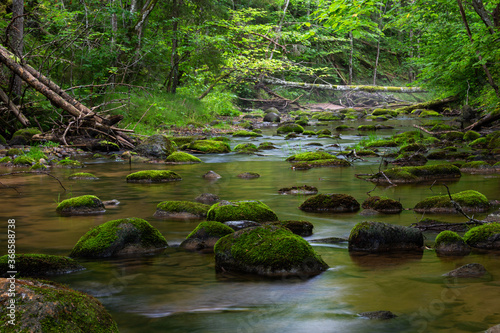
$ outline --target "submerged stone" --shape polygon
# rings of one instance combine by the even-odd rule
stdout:
[[[154,217],[158,218],[169,219],[200,219],[205,218],[210,207],[209,205],[204,204],[196,202],[184,201],[165,201],[158,204],[156,212],[154,213]]]
[[[302,210],[308,212],[327,212],[340,213],[355,212],[360,209],[360,205],[358,201],[353,197],[347,194],[318,194],[305,200],[298,208]]]
[[[452,199],[460,205],[464,212],[485,212],[490,208],[490,204],[487,198],[482,194],[473,190],[467,190],[452,195]],[[424,199],[415,205],[414,211],[420,213],[455,213],[457,212],[448,195],[443,195],[441,196],[435,196]]]
[[[295,186],[287,188],[282,188],[278,190],[279,195],[280,194],[287,195],[313,195],[318,193],[318,189],[316,187],[307,185],[302,185],[304,186]]]
[[[359,313],[358,315],[369,319],[373,319],[386,320],[396,318],[397,316],[390,311],[385,311],[381,310],[379,311],[374,311]]]
[[[223,222],[228,221],[249,220],[257,222],[277,221],[279,219],[275,213],[265,204],[260,201],[221,201],[221,202],[214,204],[207,213],[207,220]]]
[[[472,228],[466,232],[463,238],[466,243],[470,246],[474,248],[489,250],[500,250],[500,223],[488,223]]]
[[[141,155],[154,158],[163,160],[164,159],[175,151],[175,146],[173,142],[169,138],[164,135],[156,134],[149,137],[136,147],[134,151]]]
[[[222,178],[220,175],[215,172],[211,170],[209,171],[203,175],[203,178],[207,179],[214,180],[221,178]]]
[[[6,297],[0,297],[0,307],[7,310],[11,300],[15,300],[15,329],[8,322],[11,318],[6,310],[0,314],[0,331],[5,332],[97,332],[118,333],[119,331],[116,323],[104,307],[96,298],[78,291],[73,290],[54,282],[33,280],[16,280],[15,288],[16,292],[14,298]],[[0,279],[0,289],[4,291],[8,290],[12,282],[8,279]]]
[[[436,238],[434,247],[438,255],[447,256],[461,256],[468,255],[471,250],[470,246],[466,244],[462,237],[461,237],[455,232],[449,230],[445,230],[438,234]]]
[[[480,264],[476,263],[471,263],[462,266],[447,273],[442,276],[448,277],[467,278],[477,278],[482,277],[488,273],[484,266]]]
[[[169,170],[143,170],[130,174],[126,177],[126,181],[130,183],[154,183],[163,182],[178,181],[182,180],[181,176],[174,172]]]
[[[217,195],[210,193],[203,193],[201,194],[195,198],[195,201],[200,203],[208,205],[212,205],[219,201],[220,201],[220,199]]]
[[[378,222],[363,222],[358,224],[350,231],[349,242],[349,251],[378,252],[405,251],[421,251],[423,247],[423,235],[421,231],[413,228],[402,226]]]
[[[401,202],[385,197],[374,196],[366,199],[362,204],[362,208],[367,209],[372,209],[376,211],[381,213],[392,214],[396,214],[401,212],[403,208]]]
[[[237,175],[238,178],[247,179],[259,178],[261,176],[257,173],[253,172],[245,172]]]
[[[91,195],[85,195],[64,200],[57,206],[56,211],[59,214],[64,216],[77,215],[82,215],[103,214],[105,211],[104,205],[98,197]]]
[[[244,229],[223,237],[217,242],[214,249],[215,255],[215,267],[218,272],[238,272],[254,274],[272,277],[299,277],[304,278],[317,275],[326,270],[328,266],[314,250],[310,244],[299,236],[293,234],[290,230],[270,225]]]
[[[212,221],[206,221],[200,223],[186,238],[179,246],[188,250],[196,251],[211,252],[217,241],[222,237],[226,235],[230,234],[234,232],[234,230],[228,226],[220,222]]]
[[[127,218],[109,221],[93,228],[83,236],[79,240],[71,252],[69,257],[99,258],[116,257],[130,255],[136,255],[154,253],[164,249],[168,246],[167,242],[160,232],[143,219],[135,218]]]
[[[44,277],[70,273],[86,269],[73,259],[66,257],[53,255],[39,254],[16,254],[14,258],[7,255],[0,257],[0,271],[3,277],[11,277],[7,272],[13,270],[9,268],[9,260],[15,260],[15,266],[17,273],[15,278],[24,277]]]

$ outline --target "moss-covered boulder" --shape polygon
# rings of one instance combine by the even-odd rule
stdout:
[[[376,140],[365,142],[367,143],[361,142],[361,143],[364,147],[368,148],[377,147],[397,147],[398,145],[398,143],[393,139],[378,139],[380,140]]]
[[[377,108],[372,111],[372,116],[382,116],[397,117],[398,113],[398,111],[393,110],[389,109],[385,109]]]
[[[358,224],[350,231],[348,251],[377,252],[406,251],[422,251],[424,242],[422,231],[408,227],[378,222],[363,222]]]
[[[10,156],[12,157],[25,154],[23,153],[25,152],[21,149],[17,148],[11,148],[6,152],[6,156]]]
[[[379,172],[367,179],[373,182],[383,184],[388,184],[389,180],[393,183],[415,183],[436,180],[446,180],[457,179],[461,177],[461,173],[459,168],[451,164],[440,164],[442,165],[422,166],[415,166],[397,167],[385,170],[383,173]]]
[[[244,172],[239,174],[238,173],[237,177],[243,179],[250,179],[259,178],[260,176],[260,174],[253,172]]]
[[[496,168],[488,163],[484,161],[471,161],[473,162],[468,162],[464,164],[460,167],[460,171],[465,173],[478,174],[483,174],[494,173],[496,172]]]
[[[231,152],[231,149],[229,143],[223,141],[211,140],[196,140],[188,144],[182,146],[182,149],[200,153],[227,153]]]
[[[206,221],[200,223],[186,238],[180,245],[182,248],[193,251],[213,252],[213,249],[217,241],[222,237],[226,235],[230,234],[234,232],[234,230],[228,226],[220,222],[212,221]]]
[[[278,192],[279,194],[288,195],[313,195],[318,193],[318,189],[316,187],[307,185],[302,185],[304,186],[295,186],[284,188],[279,189]]]
[[[18,136],[21,136],[26,142],[30,142],[31,141],[33,136],[37,134],[41,134],[42,133],[39,129],[35,128],[24,128],[26,129],[21,129],[16,131],[12,136],[13,139]]]
[[[56,212],[60,215],[66,216],[77,215],[84,215],[103,214],[105,211],[104,205],[98,197],[91,195],[84,195],[64,200],[57,205]]]
[[[418,116],[421,118],[441,117],[443,116],[439,113],[435,111],[431,110],[421,110]]]
[[[178,181],[182,180],[181,176],[173,171],[167,170],[143,170],[130,174],[126,177],[126,181],[130,183],[158,183],[165,182]]]
[[[277,129],[277,134],[285,134],[293,132],[299,134],[304,132],[304,128],[301,125],[289,123],[284,123],[286,124],[281,124]]]
[[[480,138],[481,135],[477,132],[473,131],[468,131],[464,134],[463,139],[465,141],[470,142],[475,140],[479,138]]]
[[[360,205],[358,201],[353,197],[347,194],[317,194],[305,200],[299,207],[299,209],[308,212],[342,213],[355,212],[360,209]]]
[[[261,137],[262,135],[258,133],[252,131],[240,130],[241,131],[237,131],[232,134],[234,138],[235,137]]]
[[[175,145],[166,135],[156,134],[149,137],[140,144],[135,148],[135,152],[143,156],[164,160],[164,159],[175,151]]]
[[[434,247],[437,254],[441,256],[462,256],[470,254],[471,249],[469,245],[465,243],[464,239],[455,232],[450,230],[446,230],[439,233],[436,238]]]
[[[179,219],[183,220],[196,219],[202,219],[206,217],[210,206],[202,203],[186,201],[165,201],[158,204],[156,212],[154,213],[154,217],[158,218],[167,219]]]
[[[116,323],[104,307],[96,298],[78,291],[73,290],[53,282],[33,280],[15,280],[15,286],[16,292],[14,298],[6,297],[0,297],[0,305],[4,310],[0,312],[0,331],[5,332],[95,332],[118,333],[119,331]],[[12,279],[0,279],[0,287],[2,291],[8,291],[12,284]],[[15,307],[13,311],[9,310],[10,300],[15,300]],[[8,322],[14,318],[15,327]]]
[[[358,126],[357,130],[360,131],[364,132],[369,131],[376,131],[377,129],[378,128],[374,125],[362,125]]]
[[[75,173],[71,174],[68,178],[70,180],[96,180],[100,179],[91,173],[86,173],[82,172],[80,173]]]
[[[311,236],[313,232],[314,227],[312,223],[308,221],[298,220],[283,220],[285,221],[280,221],[270,222],[271,224],[283,227],[288,229],[294,233],[295,234],[304,237]]]
[[[279,113],[273,112],[267,112],[263,119],[264,122],[274,122],[278,123],[280,122],[280,118]]]
[[[57,166],[61,167],[70,168],[80,168],[83,166],[81,162],[67,158],[66,158],[64,159],[63,159],[58,162],[57,161]]]
[[[485,224],[472,228],[466,232],[463,238],[466,243],[470,246],[474,248],[489,250],[500,250],[500,223],[488,223],[490,224]]]
[[[261,150],[266,150],[277,149],[277,147],[271,142],[263,142],[259,144],[258,149]]]
[[[420,143],[411,143],[400,148],[399,152],[397,153],[402,154],[409,152],[419,152],[424,153],[428,150],[426,146]]]
[[[400,213],[403,209],[402,204],[398,201],[385,197],[373,196],[366,199],[362,204],[362,208],[367,209],[372,209],[378,212],[388,214],[395,214]]]
[[[166,158],[165,161],[168,164],[188,164],[201,163],[202,161],[197,157],[185,152],[174,152]]]
[[[255,144],[251,143],[242,143],[244,144],[239,144],[236,146],[235,146],[233,150],[238,153],[241,154],[252,154],[256,152],[258,152],[259,149]]]
[[[307,170],[312,168],[325,167],[347,167],[352,165],[349,161],[334,157],[336,158],[329,159],[315,160],[311,161],[294,163],[292,167],[292,169],[297,170]]]
[[[329,267],[314,250],[310,244],[299,236],[295,235],[288,229],[271,225],[247,228],[222,237],[216,244],[214,249],[215,255],[215,267],[218,272],[237,272],[261,275],[271,277],[299,277],[304,278],[317,275],[325,271]]]
[[[151,226],[147,221],[137,218],[125,218],[127,219],[112,220],[93,228],[83,236],[79,240],[71,252],[69,257],[98,258],[117,257],[122,256],[155,253],[165,249],[168,245],[165,239],[158,230]]]
[[[306,152],[297,154],[290,156],[285,160],[291,162],[310,161],[332,159],[336,158],[337,157],[326,152],[319,151],[317,152]]]
[[[86,269],[73,259],[71,258],[53,255],[39,254],[19,254],[13,255],[5,255],[0,258],[0,273],[2,277],[11,277],[7,272],[13,270],[9,268],[9,260],[14,260],[17,273],[15,278],[24,277],[44,277],[70,273]]]
[[[275,213],[265,204],[260,201],[225,201],[225,200],[213,205],[209,210],[207,214],[207,220],[222,222],[229,221],[233,221],[248,220],[258,222],[277,221],[279,219]]]
[[[487,211],[490,207],[490,204],[487,198],[482,194],[473,190],[467,190],[452,195],[452,199],[460,205],[464,212],[469,212],[474,213]],[[452,203],[448,195],[443,195],[439,196],[435,196],[424,199],[415,205],[414,211],[420,213],[455,213],[457,212]]]

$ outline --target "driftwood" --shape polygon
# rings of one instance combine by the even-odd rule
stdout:
[[[75,118],[73,122],[80,125],[85,123],[85,127],[93,129],[95,132],[103,134],[120,145],[130,149],[135,147],[130,140],[122,133],[121,129],[108,125],[109,121],[95,113],[72,97],[68,94],[56,84],[30,66],[26,64],[21,63],[17,57],[0,45],[0,61],[29,85],[50,100],[52,104],[62,109]],[[69,124],[65,131],[65,135],[71,126]],[[19,113],[18,118],[22,123],[21,119],[22,114]],[[64,134],[62,140],[65,141]]]

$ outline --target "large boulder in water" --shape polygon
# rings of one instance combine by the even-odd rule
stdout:
[[[424,242],[422,233],[420,230],[408,227],[378,222],[363,222],[358,224],[350,231],[348,251],[379,252],[402,251],[422,251]]]
[[[390,214],[396,214],[401,212],[403,208],[401,202],[385,197],[374,196],[366,199],[362,204],[362,208],[367,209],[371,209],[381,213]]]
[[[470,246],[474,248],[489,250],[500,250],[500,223],[488,223],[490,224],[485,224],[472,228],[466,232],[463,238],[466,243]]]
[[[473,213],[486,211],[490,208],[490,204],[485,195],[473,190],[467,190],[451,195],[452,199],[459,204],[464,212],[469,212]],[[415,205],[414,211],[418,213],[456,213],[457,211],[455,208],[448,195],[444,195],[440,196],[435,196],[426,198]]]
[[[230,221],[247,220],[258,222],[277,221],[279,219],[275,213],[266,205],[260,201],[227,201],[223,200],[213,205],[207,213],[207,220],[222,222]]]
[[[109,221],[93,228],[81,237],[71,252],[69,257],[99,258],[116,257],[130,255],[148,254],[158,252],[168,246],[167,242],[158,230],[151,226],[147,221],[137,218],[126,218],[117,220]]]
[[[167,137],[160,134],[156,134],[149,137],[142,143],[135,148],[136,152],[141,155],[158,159],[164,159],[175,151],[175,146],[173,142]]]
[[[215,267],[218,272],[238,272],[255,274],[273,277],[287,277],[291,276],[306,277],[317,275],[326,270],[328,266],[314,250],[310,244],[299,236],[295,235],[288,229],[270,225],[260,227],[246,228],[223,237],[217,242],[214,249],[215,255]]]
[[[110,333],[119,331],[116,323],[104,307],[96,298],[78,291],[73,290],[53,282],[32,280],[17,280],[13,283],[11,279],[0,278],[0,290],[6,291],[14,285],[16,290],[14,298],[5,297],[9,294],[5,293],[0,298],[0,305],[3,310],[0,314],[0,331],[5,332],[105,332]],[[9,323],[9,320],[14,320],[15,326]],[[13,309],[11,300],[15,300]]]
[[[466,244],[462,237],[459,236],[456,232],[449,230],[445,230],[438,234],[436,238],[434,247],[437,254],[441,256],[463,256],[468,255],[471,251],[470,245]]]
[[[102,214],[106,211],[103,203],[98,197],[91,195],[85,195],[64,200],[57,205],[56,212],[60,215],[66,216],[77,215],[85,215]]]
[[[15,277],[45,277],[70,273],[86,269],[73,259],[71,258],[53,255],[39,254],[17,254],[15,255],[5,255],[0,258],[0,276],[7,277],[11,276],[6,272],[11,271],[8,264],[14,260],[17,273]]]
[[[199,224],[186,238],[180,245],[180,247],[190,250],[208,252],[212,252],[214,247],[216,243],[221,237],[225,236],[234,232],[234,230],[228,226],[220,222],[212,221],[204,221]]]
[[[344,194],[319,194],[311,197],[304,201],[298,208],[302,210],[308,212],[329,212],[338,213],[355,212],[360,209],[360,205],[358,201],[350,195]]]

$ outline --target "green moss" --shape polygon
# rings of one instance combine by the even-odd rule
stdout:
[[[467,131],[464,135],[463,140],[466,141],[473,141],[479,138],[480,138],[481,135],[478,133],[474,131]]]
[[[485,137],[481,137],[469,143],[469,146],[475,148],[483,148],[487,146],[488,142],[487,138]]]
[[[308,221],[298,220],[286,220],[284,221],[278,221],[270,222],[271,224],[283,227],[288,229],[294,233],[295,234],[300,236],[305,237],[312,235],[313,225],[312,223]]]
[[[352,129],[350,126],[346,125],[340,125],[336,127],[335,130],[338,131],[344,131]]]
[[[180,137],[168,137],[169,140],[173,142],[178,146],[181,146],[185,144],[188,144],[200,138],[193,136],[182,136]]]
[[[387,117],[383,116],[367,116],[366,119],[369,120],[383,121],[387,121],[388,119]]]
[[[165,161],[167,162],[176,163],[201,163],[202,161],[197,157],[185,152],[173,152],[172,154],[167,157]]]
[[[251,131],[240,130],[233,133],[233,137],[261,137],[262,135],[258,133]]]
[[[352,240],[357,238],[361,232],[366,231],[370,229],[372,225],[370,222],[362,222],[357,224],[351,229],[349,237],[349,241],[353,241]]]
[[[80,172],[78,173],[74,173],[69,176],[68,179],[73,180],[83,179],[84,180],[95,180],[100,179],[91,173]]]
[[[437,247],[440,245],[444,245],[451,244],[459,242],[463,242],[463,238],[456,233],[456,232],[448,230],[447,230],[440,232],[437,236],[435,240],[435,247]]]
[[[450,131],[452,132],[445,133],[439,136],[441,140],[456,141],[463,141],[464,135],[464,133],[463,132],[455,131]]]
[[[126,178],[126,182],[144,182],[148,183],[153,182],[163,182],[178,181],[182,180],[181,176],[174,172],[169,170],[144,170],[129,174]]]
[[[304,211],[311,212],[354,212],[360,210],[360,205],[355,198],[349,195],[345,194],[317,194],[305,200],[299,207],[299,209]]]
[[[285,140],[288,140],[297,138],[300,136],[296,133],[294,132],[290,132],[292,133],[288,133],[285,137]]]
[[[114,256],[121,249],[117,248],[119,241],[126,247],[129,243],[137,243],[145,249],[151,250],[164,248],[168,246],[167,242],[161,233],[145,220],[137,218],[128,218],[109,221],[93,228],[83,236],[79,240],[71,252],[70,257],[98,258]],[[133,227],[136,231],[132,233],[136,236],[122,239],[123,236],[121,230],[125,230]]]
[[[312,119],[317,119],[320,121],[332,121],[341,120],[344,118],[338,114],[337,114],[330,112],[321,112],[313,115]]]
[[[98,142],[99,145],[105,147],[111,148],[110,150],[118,151],[121,148],[115,143],[110,141],[102,140]]]
[[[282,124],[284,125],[280,125],[277,129],[277,133],[280,134],[284,134],[292,132],[296,133],[300,133],[299,134],[304,132],[304,128],[301,126],[297,124]]]
[[[482,194],[473,190],[467,190],[452,195],[452,199],[460,205],[464,211],[469,211],[480,212],[485,211],[490,208],[490,204],[487,198]],[[453,205],[450,200],[448,195],[443,195],[441,196],[435,196],[427,198],[416,204],[414,208],[415,211],[430,211],[428,210],[448,212],[449,211],[454,212],[455,210]]]
[[[35,277],[48,276],[73,272],[85,269],[73,259],[66,257],[42,254],[15,254],[15,265],[17,273],[15,277]],[[13,259],[7,255],[0,257],[0,272],[4,273],[13,270],[8,268],[9,259]]]
[[[427,150],[426,146],[422,145],[424,144],[417,143],[414,143],[403,146],[399,151],[399,154],[403,154],[407,152],[418,152],[416,151],[422,152],[426,152]]]
[[[301,126],[307,126],[309,123],[309,119],[306,117],[304,116],[299,119],[295,121],[295,124],[297,124]]]
[[[209,140],[196,140],[181,148],[199,152],[204,153],[228,153],[231,151],[229,143],[221,141]]]
[[[360,131],[376,131],[377,129],[375,125],[361,125],[359,126],[358,126],[357,130]]]
[[[453,129],[453,127],[449,125],[440,123],[436,123],[438,124],[433,125],[431,129],[432,132],[443,131],[448,131]]]
[[[58,166],[71,167],[71,168],[82,167],[82,165],[79,161],[68,159],[70,158],[66,158],[62,160],[60,160],[57,164]]]
[[[305,131],[301,134],[304,135],[311,136],[316,135],[316,132],[315,132],[311,130],[303,130]]]
[[[336,158],[335,156],[325,152],[317,151],[319,152],[306,152],[297,154],[290,156],[285,160],[291,162],[302,161],[311,161],[318,160],[331,159]]]
[[[163,201],[157,205],[157,209],[167,212],[176,213],[189,213],[203,217],[207,215],[207,213],[211,206],[195,202],[185,201]]]
[[[389,139],[380,139],[382,140],[377,140],[369,142],[368,141],[365,145],[364,143],[364,147],[368,148],[375,147],[394,147],[398,146],[397,142],[395,140]]]
[[[346,160],[337,158],[335,157],[336,158],[317,160],[294,163],[293,167],[292,168],[296,170],[306,170],[311,168],[322,167],[346,167],[351,166],[351,163]]]
[[[25,155],[21,155],[21,156],[16,157],[13,162],[14,165],[33,165],[35,162],[36,161],[32,158]]]
[[[363,209],[372,209],[380,212],[389,213],[397,213],[401,212],[403,208],[401,202],[385,197],[374,196],[367,198],[362,204]]]
[[[57,205],[56,212],[59,214],[64,215],[73,213],[73,210],[80,210],[84,211],[86,210],[90,212],[90,213],[95,212],[99,213],[104,212],[104,207],[100,199],[93,195],[84,195],[64,200]]]
[[[486,137],[488,141],[487,148],[490,149],[496,149],[500,148],[500,131],[496,131],[487,135]]]
[[[46,170],[47,168],[47,166],[39,162],[36,162],[35,164],[30,167],[30,170],[34,171],[39,170]]]
[[[493,169],[492,166],[488,163],[484,161],[471,161],[473,162],[468,162],[462,165],[461,168],[462,169]]]
[[[224,142],[229,143],[231,142],[231,139],[227,137],[221,136],[217,136],[219,137],[215,137],[211,138],[211,140]]]
[[[15,132],[12,137],[19,136],[21,136],[27,140],[25,141],[30,141],[34,135],[43,133],[38,129],[36,128],[27,128],[25,129],[21,129]]]
[[[0,158],[0,163],[10,163],[12,162],[12,158],[9,156],[5,156],[7,157]]]
[[[398,134],[392,136],[392,139],[396,141],[399,144],[408,143],[412,143],[417,141],[421,141],[424,139],[424,135],[419,131],[407,131],[402,133]]]
[[[372,113],[373,116],[379,116],[383,115],[384,116],[397,117],[398,113],[397,111],[389,109],[384,109],[376,108],[378,109],[374,109]]]
[[[399,167],[388,169],[384,171],[385,175],[393,182],[417,182],[435,179],[452,179],[461,177],[461,173],[459,168],[450,164],[439,164],[441,165],[423,166],[417,166]],[[383,175],[378,173],[368,179],[378,182],[385,182],[387,181]]]
[[[18,148],[12,148],[7,151],[6,156],[13,156],[22,155],[24,154],[23,150],[22,150]]]
[[[463,238],[465,242],[471,246],[475,246],[479,243],[485,242],[492,236],[500,233],[500,223],[488,223],[490,224],[485,224],[472,228],[466,232]]]
[[[258,148],[259,150],[263,150],[276,149],[277,147],[271,142],[264,142],[260,143]]]
[[[199,234],[203,234],[205,237],[209,237],[220,238],[234,232],[234,230],[228,226],[220,222],[214,221],[204,221],[199,224],[185,239],[195,238],[199,238]]]
[[[435,111],[429,110],[423,110],[419,115],[420,118],[440,117],[442,117],[443,116],[439,113]]]
[[[318,130],[316,133],[316,135],[328,135],[328,136],[332,134],[332,132],[328,129],[321,129],[323,130]]]
[[[207,220],[223,222],[228,221],[249,220],[257,222],[275,221],[279,219],[275,213],[265,204],[260,201],[221,201],[221,202],[214,204],[209,210],[207,214]]]
[[[234,146],[234,151],[244,154],[250,154],[254,153],[258,151],[258,147],[254,144],[250,143],[244,143],[242,144],[238,144],[235,148]]]

